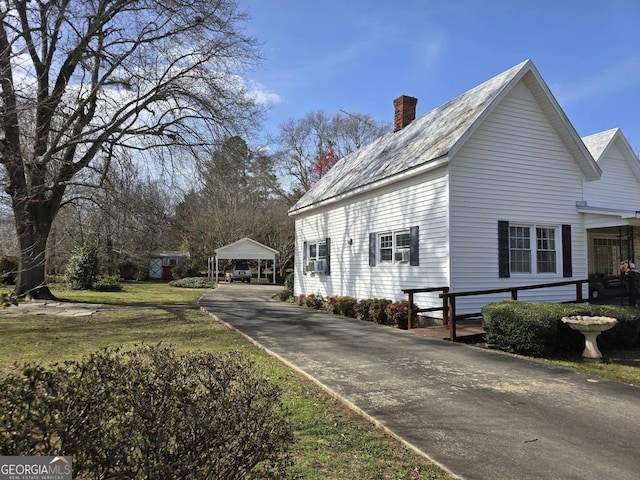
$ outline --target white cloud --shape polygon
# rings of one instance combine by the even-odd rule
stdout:
[[[257,82],[253,81],[247,81],[247,95],[254,100],[257,104],[266,106],[270,105],[274,105],[283,102],[282,97],[278,94],[270,91],[263,85]]]

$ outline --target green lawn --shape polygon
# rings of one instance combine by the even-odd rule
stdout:
[[[289,369],[254,346],[241,336],[195,308],[195,303],[205,290],[180,289],[157,283],[127,283],[123,292],[112,293],[67,291],[53,284],[53,292],[59,297],[77,302],[100,303],[117,307],[128,304],[139,308],[117,308],[88,317],[23,316],[19,317],[0,316],[3,333],[0,337],[0,372],[9,370],[14,362],[35,362],[50,363],[79,358],[85,354],[108,346],[133,346],[137,344],[170,344],[182,351],[241,351],[257,362],[257,367],[282,389],[284,402],[290,411],[295,430],[296,443],[292,452],[295,461],[289,472],[289,477],[299,479],[452,479],[447,473],[381,431],[305,378]]]

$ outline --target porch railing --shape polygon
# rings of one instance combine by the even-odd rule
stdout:
[[[422,312],[443,311],[443,326],[449,326],[450,340],[456,342],[456,321],[465,319],[481,317],[481,313],[456,314],[456,300],[460,297],[478,296],[504,293],[508,293],[511,300],[518,300],[518,293],[524,291],[575,285],[575,303],[581,303],[587,301],[583,295],[583,285],[594,281],[586,279],[539,284],[490,289],[459,292],[450,292],[449,287],[431,287],[415,289],[404,289],[403,292],[408,295],[409,306],[414,305],[414,295],[418,293],[425,293],[440,292],[438,297],[442,299],[442,306],[422,309],[408,309],[408,328],[411,329],[415,323],[415,314]],[[633,286],[634,282],[633,276],[623,277],[628,283],[628,290],[630,294],[630,302],[636,302],[636,290]]]

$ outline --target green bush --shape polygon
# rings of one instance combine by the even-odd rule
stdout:
[[[598,336],[598,343],[604,347],[640,347],[640,309],[636,307],[627,307],[611,305],[569,304],[554,305],[557,310],[558,324],[558,349],[584,348],[584,340],[582,335],[561,322],[561,317],[577,315],[602,316],[615,318],[618,322],[616,326]]]
[[[175,265],[171,270],[172,280],[178,280],[186,278],[193,277],[197,276],[198,270],[195,266],[187,265]]]
[[[181,279],[170,281],[168,285],[181,288],[212,288],[212,284],[207,278],[201,277],[187,277]]]
[[[7,308],[11,306],[17,306],[19,303],[19,299],[15,292],[11,292],[9,293],[1,293],[0,296],[0,304],[3,308]]]
[[[357,317],[356,316],[355,307],[357,303],[357,299],[349,296],[328,296],[325,301],[325,308],[329,313],[341,315],[353,318]]]
[[[285,289],[287,289],[292,295],[294,292],[294,273],[289,273],[285,278],[284,283]]]
[[[0,285],[14,284],[17,276],[18,270],[18,259],[15,257],[4,256],[0,256]]]
[[[584,338],[580,333],[573,330],[561,321],[562,317],[579,315],[615,317],[619,322],[614,328],[600,335],[597,340],[601,346],[619,346],[636,347],[640,345],[640,309],[633,307],[605,306],[586,304],[572,304],[530,303],[515,301],[503,301],[485,306],[482,310],[486,342],[504,350],[531,356],[548,356],[559,350],[575,350],[584,348]]]
[[[487,305],[482,309],[483,321],[483,327],[486,333],[486,342],[504,350],[519,354],[533,356],[543,356],[552,353],[556,348],[557,316],[546,307],[551,304],[535,303],[529,303],[517,301],[504,301]]]
[[[141,348],[124,352],[112,348],[91,355],[78,362],[67,362],[47,368],[39,365],[26,365],[18,372],[0,378],[0,455],[73,455],[74,478],[83,479],[105,478],[168,478],[201,479],[280,478],[290,461],[287,451],[293,441],[292,429],[283,406],[278,388],[256,372],[255,364],[239,353],[224,355],[197,353],[178,355],[174,349],[159,346]]]
[[[105,276],[99,277],[95,284],[94,283],[93,289],[97,291],[110,292],[118,292],[122,291],[122,286],[119,279],[119,276],[115,275],[110,276]]]
[[[86,290],[91,289],[96,280],[98,272],[98,252],[97,247],[93,244],[85,244],[74,249],[70,258],[65,274],[65,280],[70,288],[76,290]]]

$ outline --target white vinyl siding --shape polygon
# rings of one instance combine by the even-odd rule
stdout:
[[[388,298],[394,300],[406,299],[402,289],[423,287],[427,285],[445,286],[449,284],[448,272],[447,167],[441,167],[436,170],[362,195],[334,205],[330,208],[319,208],[306,215],[302,214],[296,216],[296,231],[295,294],[349,295],[359,299],[366,298]],[[412,226],[419,226],[419,266],[412,266],[407,263],[381,262],[373,267],[369,266],[369,242],[371,233],[407,234]],[[303,242],[325,237],[331,237],[331,276],[302,275],[301,266]],[[441,301],[435,294],[424,298],[424,306],[436,306]],[[400,235],[395,238],[401,247],[404,238]]]
[[[584,198],[589,206],[615,208],[626,208],[630,210],[640,210],[640,190],[638,180],[631,169],[627,160],[614,142],[599,160],[598,164],[602,170],[602,177],[598,180],[584,183]]]
[[[484,121],[450,162],[452,291],[477,290],[557,281],[557,274],[542,275],[520,274],[501,279],[498,274],[498,220],[506,220],[515,225],[557,225],[568,224],[572,226],[573,278],[586,278],[586,239],[581,216],[577,213],[575,201],[582,199],[582,174],[567,147],[549,122],[523,79],[503,100]],[[563,301],[575,296],[575,287],[520,293],[522,299],[535,298],[551,301]],[[488,302],[504,299],[509,296],[497,295],[483,298],[477,297],[459,298],[459,313],[475,312]],[[559,230],[556,234],[556,249],[560,250],[561,240]],[[556,269],[561,269],[562,262],[559,256]]]

